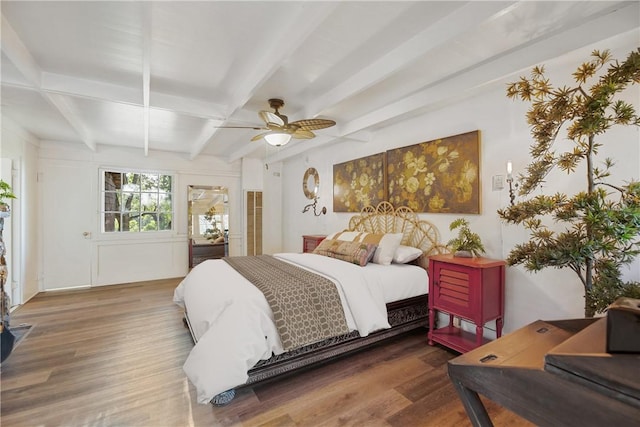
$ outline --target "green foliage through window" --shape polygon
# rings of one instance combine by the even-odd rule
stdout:
[[[171,230],[173,209],[172,205],[173,197],[172,189],[173,179],[171,175],[152,173],[112,171],[103,171],[103,192],[102,223],[104,232],[138,232]]]

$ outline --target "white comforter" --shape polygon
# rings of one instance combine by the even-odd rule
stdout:
[[[197,389],[199,403],[207,403],[217,394],[245,383],[248,378],[247,372],[260,360],[284,352],[272,316],[272,312],[263,294],[253,285],[222,260],[210,260],[197,265],[178,286],[174,293],[174,302],[186,308],[192,329],[197,342],[184,364],[184,370]],[[362,337],[382,328],[389,328],[383,285],[375,269],[363,268],[340,260],[312,254],[282,253],[274,256],[326,276],[336,283],[350,331],[357,329]]]

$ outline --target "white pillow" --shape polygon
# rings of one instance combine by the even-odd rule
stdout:
[[[402,233],[392,233],[380,234],[354,231],[345,231],[343,232],[337,232],[327,236],[327,239],[331,239],[349,241],[353,241],[374,244],[378,246],[371,262],[383,265],[390,265],[394,255],[401,242],[403,235]]]
[[[393,257],[393,262],[403,264],[410,262],[420,257],[424,253],[420,249],[410,246],[400,245],[396,251]]]

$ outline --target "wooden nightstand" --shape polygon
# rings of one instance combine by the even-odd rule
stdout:
[[[504,314],[504,293],[505,261],[478,257],[474,258],[455,257],[451,255],[437,255],[429,257],[429,324],[428,341],[431,346],[436,342],[462,353],[469,351],[487,342],[483,337],[484,323],[496,319],[496,336],[501,337]],[[467,332],[453,325],[454,316],[476,324],[476,333]],[[449,313],[449,325],[434,330],[436,316],[438,311]]]
[[[311,252],[326,238],[326,235],[303,235],[303,251],[304,253]]]

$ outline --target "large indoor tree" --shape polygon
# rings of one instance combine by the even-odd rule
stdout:
[[[573,74],[575,85],[571,87],[554,87],[545,75],[544,67],[534,67],[531,75],[508,85],[506,96],[532,103],[526,117],[534,140],[530,148],[531,162],[518,178],[521,201],[497,212],[504,222],[524,226],[530,233],[530,240],[514,247],[507,259],[508,265],[522,265],[527,271],[538,271],[548,267],[572,269],[585,287],[585,316],[590,317],[603,310],[620,296],[640,298],[640,283],[632,281],[623,281],[622,267],[631,263],[640,252],[640,183],[634,179],[622,184],[609,183],[614,162],[611,158],[597,159],[602,142],[601,136],[616,125],[640,126],[640,120],[632,104],[623,100],[622,92],[631,89],[637,102],[637,85],[640,81],[640,49],[631,52],[622,63],[613,59],[609,51],[594,51],[589,61],[581,64]],[[550,172],[556,168],[569,174],[578,173],[584,176],[584,188],[575,194],[531,195],[534,190],[544,191],[541,186]],[[639,144],[637,136],[624,144]]]

